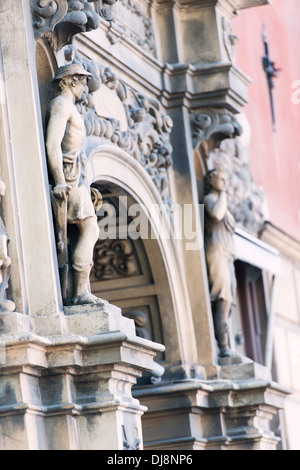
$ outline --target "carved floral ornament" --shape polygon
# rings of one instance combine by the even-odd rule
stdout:
[[[109,7],[98,7],[96,12],[92,4],[95,3],[101,3],[111,6],[118,0],[103,0],[99,1],[93,0],[30,0],[31,4],[31,9],[33,20],[33,25],[36,39],[43,37],[48,37],[54,50],[58,51],[64,46],[71,43],[74,36],[81,32],[86,32],[97,29],[100,24],[101,17],[107,21],[113,21],[113,15]]]

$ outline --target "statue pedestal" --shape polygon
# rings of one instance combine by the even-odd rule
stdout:
[[[245,358],[235,359],[227,358],[222,361],[225,365],[219,365],[219,377],[213,380],[188,379],[170,383],[162,383],[155,387],[144,386],[135,390],[134,396],[149,409],[143,420],[144,444],[145,449],[174,450],[275,450],[280,439],[272,432],[269,426],[272,419],[279,409],[283,408],[286,396],[291,392],[268,379],[270,373],[263,367]]]
[[[141,428],[141,417],[146,409],[137,399],[132,397],[131,388],[144,371],[153,369],[153,359],[156,353],[163,350],[162,346],[136,336],[133,321],[121,316],[121,310],[105,302],[100,306],[67,307],[63,317],[66,333],[47,337],[38,335],[30,330],[28,318],[23,315],[12,313],[0,315],[2,328],[0,332],[0,448],[12,450],[36,450],[40,449],[59,450],[91,450],[134,449],[143,448],[143,440]]]

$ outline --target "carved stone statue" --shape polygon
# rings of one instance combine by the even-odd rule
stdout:
[[[56,229],[58,257],[63,298],[64,302],[70,305],[83,304],[95,304],[101,300],[91,294],[89,287],[89,277],[92,264],[94,246],[98,238],[99,231],[90,189],[85,180],[86,159],[85,152],[85,143],[86,133],[84,123],[76,107],[75,103],[81,99],[85,89],[88,77],[92,75],[77,63],[59,68],[53,80],[53,84],[59,94],[49,103],[47,124],[46,145],[52,188],[51,193]]]
[[[208,273],[210,293],[215,333],[216,338],[219,348],[219,357],[225,357],[234,355],[229,346],[228,329],[228,320],[235,301],[236,281],[234,267],[234,247],[233,236],[235,228],[235,221],[227,206],[227,201],[226,188],[228,175],[224,170],[219,168],[209,171],[205,176],[205,194],[203,199],[205,219],[204,218],[205,249]]]

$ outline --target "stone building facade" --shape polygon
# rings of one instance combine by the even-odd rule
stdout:
[[[278,234],[268,225],[264,190],[256,182],[251,171],[247,125],[243,109],[248,100],[249,77],[236,65],[235,50],[237,39],[230,24],[237,11],[267,4],[267,0],[96,0],[2,0],[0,8],[0,99],[1,228],[0,397],[0,448],[4,450],[38,449],[127,450],[253,450],[276,449],[283,435],[278,424],[289,389],[273,373],[274,299],[283,261]],[[76,105],[85,127],[86,179],[90,188],[101,234],[94,248],[90,285],[91,292],[101,300],[95,305],[64,303],[60,279],[55,224],[52,212],[48,162],[45,144],[48,124],[47,109],[53,97],[52,81],[59,68],[76,63],[90,75],[82,98]],[[237,296],[227,325],[232,354],[221,357],[216,339],[204,245],[203,204],[206,174],[219,167],[228,175],[227,206],[236,223],[234,235]],[[259,339],[252,333],[258,321],[262,333]]]

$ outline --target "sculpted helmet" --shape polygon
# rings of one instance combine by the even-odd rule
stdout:
[[[86,78],[92,77],[92,74],[87,71],[79,64],[71,64],[59,67],[53,79],[53,83],[59,80],[68,76],[76,75],[80,75],[88,77]]]

